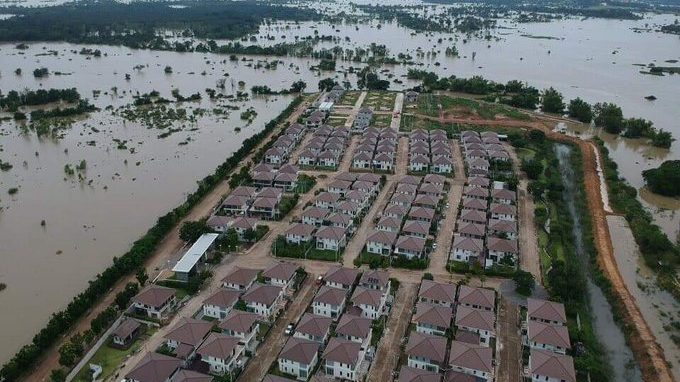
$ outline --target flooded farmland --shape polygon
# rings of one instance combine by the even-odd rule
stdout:
[[[0,123],[0,159],[12,163],[13,169],[0,175],[0,281],[8,286],[0,295],[0,302],[5,308],[0,316],[1,363],[32,337],[54,311],[60,308],[85,286],[89,280],[129,247],[159,216],[180,203],[186,193],[194,190],[196,181],[206,175],[240,146],[241,141],[259,130],[291,101],[287,96],[258,97],[245,100],[187,102],[177,106],[185,108],[196,118],[172,123],[178,131],[159,139],[163,132],[123,118],[118,111],[133,101],[132,95],[155,90],[168,99],[175,88],[186,96],[215,87],[219,79],[226,78],[224,93],[233,95],[254,85],[266,85],[276,90],[287,88],[299,78],[307,82],[309,91],[316,91],[318,79],[332,76],[356,84],[353,75],[309,70],[317,61],[304,58],[249,57],[252,61],[230,61],[228,57],[213,54],[142,51],[106,46],[87,46],[102,51],[103,57],[79,55],[82,45],[55,43],[30,43],[30,49],[19,51],[12,44],[0,45],[0,90],[75,88],[101,110],[73,123],[58,139],[40,138],[8,121]],[[386,45],[391,54],[435,51],[439,53],[418,58],[418,68],[461,77],[480,75],[495,81],[523,80],[539,88],[554,86],[568,98],[580,97],[590,102],[607,101],[619,103],[626,116],[645,117],[680,138],[680,109],[676,108],[680,76],[659,77],[640,74],[638,65],[680,58],[680,40],[676,36],[634,32],[632,28],[672,21],[672,16],[659,15],[636,21],[570,19],[548,23],[515,24],[508,22],[497,33],[498,40],[465,40],[462,35],[448,42],[449,33],[416,34],[393,23],[345,25],[303,23],[287,27],[277,23],[262,27],[257,40],[263,44],[269,34],[276,38],[266,43],[291,42],[295,36],[338,35],[342,48],[364,47],[375,41]],[[622,174],[638,188],[642,186],[640,171],[660,164],[664,160],[680,157],[677,141],[670,151],[653,149],[630,140],[604,139]],[[680,219],[675,212],[680,206],[642,193],[642,200],[656,212],[655,217],[667,233],[677,234]],[[404,84],[392,83],[395,90],[414,85],[404,78],[409,66],[386,64],[385,69]],[[80,178],[66,175],[63,167],[77,165],[85,159],[87,165]],[[31,71],[44,66],[56,73],[41,79],[33,78]],[[250,124],[240,118],[240,113],[251,107],[258,114]],[[461,58],[445,57],[444,51],[450,44],[456,44]],[[362,65],[340,61],[338,69]],[[331,48],[337,43],[323,42],[315,48]],[[274,70],[263,68],[272,61],[280,61]],[[657,101],[644,101],[643,96],[655,94]],[[17,195],[7,195],[8,188],[18,187]],[[557,39],[540,39],[525,36],[551,36]],[[14,75],[15,68],[23,68],[23,75]],[[172,73],[166,73],[165,66],[172,66]]]

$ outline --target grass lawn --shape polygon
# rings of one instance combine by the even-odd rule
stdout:
[[[154,333],[156,328],[149,327],[144,335],[135,341],[129,349],[125,350],[114,349],[108,346],[108,342],[106,343],[97,351],[89,362],[95,364],[102,366],[102,374],[99,376],[99,380],[104,380],[113,375],[117,369],[127,358],[127,356],[139,350],[143,344],[144,340]],[[89,368],[87,365],[75,376],[74,381],[83,382],[90,382],[91,380]]]
[[[377,128],[385,128],[390,127],[392,117],[391,115],[383,114],[373,115],[373,121],[372,119],[371,125]]]
[[[343,95],[340,100],[339,99],[338,105],[343,106],[354,106],[359,97],[361,93],[360,91],[348,91],[343,94]]]
[[[338,251],[323,250],[312,248],[307,255],[307,259],[314,260],[329,261],[333,261],[333,262],[342,260],[343,252],[342,250]]]
[[[416,117],[412,115],[402,115],[401,122],[400,131],[411,131],[417,129],[431,130],[436,129],[442,129],[446,131],[450,134],[456,134],[460,132],[460,127],[456,124],[450,124],[444,125],[436,121],[434,121]]]
[[[418,104],[418,111],[423,114],[430,116],[438,116],[440,109],[446,112],[456,112],[460,114],[475,114],[484,119],[494,119],[498,116],[503,116],[511,119],[526,120],[531,119],[528,115],[514,108],[499,104],[489,103],[461,97],[439,96],[435,96],[431,94],[423,94],[419,97]]]
[[[362,106],[366,107],[370,107],[375,110],[384,111],[390,111],[394,109],[394,104],[396,97],[396,92],[369,92],[363,102]]]
[[[328,124],[334,127],[340,127],[345,125],[347,118],[346,116],[332,116],[325,122]]]
[[[520,160],[530,160],[534,158],[536,153],[534,150],[526,148],[515,148],[516,152]]]

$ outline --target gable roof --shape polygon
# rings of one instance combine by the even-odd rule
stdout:
[[[493,369],[492,358],[493,360],[493,349],[490,347],[485,347],[478,345],[474,345],[467,343],[453,340],[449,357],[449,364],[452,366],[456,366],[491,373]]]
[[[538,299],[528,298],[527,301],[528,311],[527,313],[529,318],[534,318],[565,323],[567,321],[564,307],[561,303]]]
[[[311,341],[294,337],[290,337],[285,344],[279,355],[279,358],[285,359],[301,363],[302,364],[308,365],[313,361],[319,350],[320,345],[316,342]]]
[[[323,353],[324,359],[350,365],[356,365],[358,362],[362,344],[356,342],[340,338],[332,337]]]
[[[461,285],[458,289],[458,301],[462,304],[467,304],[479,306],[493,310],[495,305],[495,292],[489,289],[476,287],[472,287],[467,285]]]
[[[211,330],[213,326],[211,322],[190,318],[181,318],[177,325],[163,338],[176,341],[179,343],[193,346],[198,346]]]
[[[532,374],[536,374],[570,382],[576,382],[576,376],[572,357],[537,349],[531,349],[529,362]]]
[[[145,355],[130,372],[126,375],[126,379],[142,382],[164,382],[179,368],[182,361],[176,358],[152,352]]]
[[[418,296],[442,302],[453,303],[455,302],[456,289],[456,285],[447,283],[442,283],[429,280],[422,280]]]
[[[405,349],[405,353],[410,356],[422,357],[437,363],[441,364],[445,361],[445,357],[447,340],[445,337],[425,334],[412,331]]]

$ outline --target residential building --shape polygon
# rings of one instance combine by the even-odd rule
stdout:
[[[493,380],[494,369],[493,360],[493,349],[486,347],[480,346],[458,341],[452,341],[448,362],[452,372],[458,372],[469,376],[473,376],[477,380],[489,381]]]
[[[455,324],[457,328],[479,334],[480,338],[480,342],[482,346],[489,346],[491,338],[495,338],[495,314],[491,311],[481,310],[459,305],[456,310],[455,319]]]
[[[278,359],[278,364],[279,370],[286,374],[291,375],[302,381],[306,381],[310,377],[312,372],[318,361],[318,355],[320,344],[316,342],[294,337],[290,337],[279,354]]]
[[[373,319],[377,319],[387,313],[386,302],[387,295],[376,289],[371,289],[360,286],[355,288],[355,289],[351,298],[351,301],[354,306],[360,308],[362,317]]]
[[[345,305],[346,299],[346,291],[324,285],[319,290],[314,298],[312,304],[313,314],[336,319],[341,315]]]
[[[323,368],[325,374],[337,379],[353,381],[360,381],[359,371],[359,367],[364,357],[365,350],[362,349],[360,344],[350,341],[337,338],[332,338],[324,351],[322,358],[324,359]]]
[[[426,370],[419,369],[413,368],[405,365],[400,368],[399,374],[399,378],[396,382],[441,382],[442,377],[438,372],[434,372]]]
[[[232,371],[237,367],[242,366],[238,360],[244,348],[239,344],[240,338],[219,333],[212,332],[198,349],[197,352],[201,357],[201,361],[206,362],[209,366],[209,372],[221,375]]]
[[[260,270],[255,269],[243,268],[236,266],[222,279],[222,287],[232,289],[239,291],[244,291],[250,288],[257,278],[258,273],[259,274]]]
[[[487,241],[487,246],[488,252],[486,258],[486,267],[490,267],[497,263],[502,261],[506,264],[517,264],[519,255],[517,240],[511,240],[493,237],[489,237]]]
[[[458,304],[470,308],[491,311],[495,311],[495,291],[491,289],[461,285],[458,289]]]
[[[400,235],[397,240],[395,247],[394,253],[398,255],[404,256],[410,259],[416,258],[420,258],[424,256],[425,243],[425,239],[417,237],[410,236]]]
[[[255,283],[251,288],[246,291],[241,298],[246,304],[248,310],[267,318],[272,318],[276,313],[283,299],[283,289],[278,286]]]
[[[538,349],[551,351],[556,353],[565,354],[567,350],[571,348],[569,335],[567,327],[562,325],[552,325],[537,321],[533,321],[529,320],[527,327],[527,344],[533,349]]]
[[[151,318],[159,320],[167,317],[171,311],[176,305],[176,293],[174,289],[151,284],[146,287],[130,300],[132,301],[131,307],[132,311],[138,314],[146,315]]]
[[[365,287],[365,288],[378,290],[387,295],[390,293],[391,283],[389,278],[389,274],[385,271],[376,269],[369,269],[364,271],[359,282],[359,286]]]
[[[409,339],[404,351],[408,358],[407,365],[414,368],[436,372],[439,372],[440,368],[444,365],[446,353],[447,341],[445,337],[425,334],[416,332],[411,332]]]
[[[129,373],[125,377],[125,382],[170,382],[179,370],[182,363],[183,362],[179,359],[153,352],[150,352],[145,355]]]
[[[283,288],[284,293],[291,290],[297,270],[299,266],[289,262],[277,262],[263,271],[262,275],[265,279],[265,283]]]
[[[115,329],[111,335],[112,340],[112,344],[117,347],[124,348],[128,348],[132,344],[139,334],[143,331],[143,327],[137,320],[128,317],[123,320]]]
[[[427,303],[440,305],[446,307],[452,308],[454,306],[456,294],[456,285],[454,284],[437,282],[423,279],[421,283],[418,296],[418,301]]]
[[[203,316],[219,319],[224,319],[238,301],[238,300],[242,292],[232,289],[220,289],[214,293],[203,302]]]
[[[390,232],[382,230],[374,230],[369,235],[366,242],[366,248],[367,252],[381,255],[388,256],[392,254],[392,249],[396,241],[397,235],[395,232]]]
[[[237,337],[240,339],[240,344],[250,351],[255,350],[257,339],[257,334],[259,330],[259,322],[265,318],[255,313],[241,311],[232,309],[225,319],[219,322],[218,327],[224,333],[230,336]]]
[[[310,313],[305,313],[300,320],[295,328],[294,337],[316,342],[317,342],[323,345],[328,338],[330,333],[330,327],[333,321],[333,319],[326,317],[317,315]]]
[[[332,266],[326,273],[323,278],[326,285],[332,287],[342,289],[348,292],[355,284],[360,272],[358,269],[336,266]]]
[[[413,317],[413,321],[416,325],[416,332],[433,335],[445,336],[447,331],[451,328],[451,323],[453,315],[452,308],[423,302],[418,302],[416,306],[416,312]]]
[[[192,359],[198,346],[201,344],[211,331],[213,325],[210,321],[199,320],[191,318],[182,318],[165,336],[165,346],[170,349],[177,358],[187,361]]]
[[[286,231],[285,236],[286,242],[290,244],[300,244],[312,241],[314,231],[317,229],[314,225],[300,223],[295,223]]]
[[[527,301],[527,316],[530,321],[536,321],[554,325],[566,325],[567,321],[564,305],[561,303],[538,299],[528,298]]]
[[[484,253],[484,245],[482,239],[467,237],[457,233],[454,236],[451,252],[449,258],[451,260],[462,262],[471,263],[480,261],[483,257]],[[474,223],[467,223],[471,225]]]
[[[576,374],[572,357],[543,350],[535,349],[531,349],[529,359],[529,367],[531,374],[531,378],[532,382],[576,382]]]
[[[350,314],[343,314],[335,330],[337,335],[341,338],[358,343],[364,350],[369,347],[372,335],[372,319],[357,316]]]
[[[313,235],[316,240],[316,248],[321,250],[338,251],[345,247],[346,243],[346,233],[344,229],[336,227],[327,226],[323,226],[316,232]]]

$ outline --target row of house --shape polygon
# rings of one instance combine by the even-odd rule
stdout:
[[[572,357],[565,354],[571,349],[571,345],[564,305],[560,303],[544,300],[528,298],[527,302],[526,319],[522,326],[524,346],[529,347],[529,357],[528,372],[533,382],[546,381],[555,381],[576,382],[576,376]]]
[[[431,227],[436,224],[437,209],[446,193],[445,188],[445,179],[442,175],[429,174],[422,178],[411,175],[404,176],[396,185],[392,195],[373,231],[368,235],[365,246],[367,252],[387,256],[397,255],[412,259],[425,257],[426,241],[430,237]]]
[[[312,139],[305,145],[298,159],[298,164],[302,166],[317,166],[325,168],[334,169],[338,167],[342,157],[349,143],[350,133],[348,129],[344,127],[335,127],[328,125],[322,125],[314,131]]]
[[[491,162],[510,162],[510,157],[504,146],[502,145],[501,136],[494,132],[488,131],[480,133],[470,130],[461,132],[461,142],[463,155],[468,176],[473,176],[490,177]]]
[[[491,344],[491,339],[495,338],[496,304],[495,290],[462,285],[458,287],[454,284],[422,280],[412,321],[416,329],[410,333],[404,352],[407,357],[407,364],[400,369],[399,382],[431,381],[441,381],[442,377],[447,381],[465,380],[482,381],[492,381],[494,377],[494,348]],[[448,339],[452,334],[453,338],[449,346]]]
[[[252,184],[257,187],[272,187],[279,188],[287,192],[291,192],[297,186],[299,174],[299,167],[289,164],[285,164],[277,168],[271,165],[263,163],[260,163],[253,168],[250,173],[252,180]]]
[[[339,251],[345,247],[349,238],[356,229],[355,222],[361,219],[364,211],[368,209],[380,190],[381,184],[381,176],[374,174],[356,174],[346,172],[337,174],[333,181],[328,184],[328,190],[318,194],[313,204],[307,207],[302,213],[300,223],[293,224],[285,233],[285,239],[288,244],[303,245],[314,241],[316,249],[324,250]]]
[[[295,148],[303,138],[306,130],[304,126],[298,123],[296,123],[289,126],[276,140],[264,154],[263,163],[271,165],[276,168],[277,168],[286,163],[288,159],[293,152]]]
[[[424,173],[453,174],[453,154],[451,144],[445,131],[440,129],[429,130],[429,132],[422,129],[415,129],[409,135],[409,171],[419,173]]]
[[[241,216],[254,217],[264,219],[274,219],[278,214],[279,208],[283,195],[283,191],[279,188],[269,186],[258,188],[250,186],[238,186],[227,196],[220,206],[219,210],[222,215],[233,216]]]
[[[365,130],[352,158],[352,168],[356,170],[372,170],[393,172],[396,161],[396,151],[398,140],[398,134],[395,130],[388,128],[382,129],[378,129],[374,127],[370,127]]]
[[[343,380],[354,381],[362,381],[364,371],[368,369],[364,362],[371,343],[373,322],[387,314],[387,305],[390,294],[390,281],[387,273],[379,270],[371,270],[361,274],[359,270],[341,267],[332,267],[323,277],[323,284],[317,292],[308,311],[303,315],[295,326],[293,335],[286,343],[277,360],[279,370],[300,380],[308,380],[312,370],[320,363],[319,372],[329,377]]]

